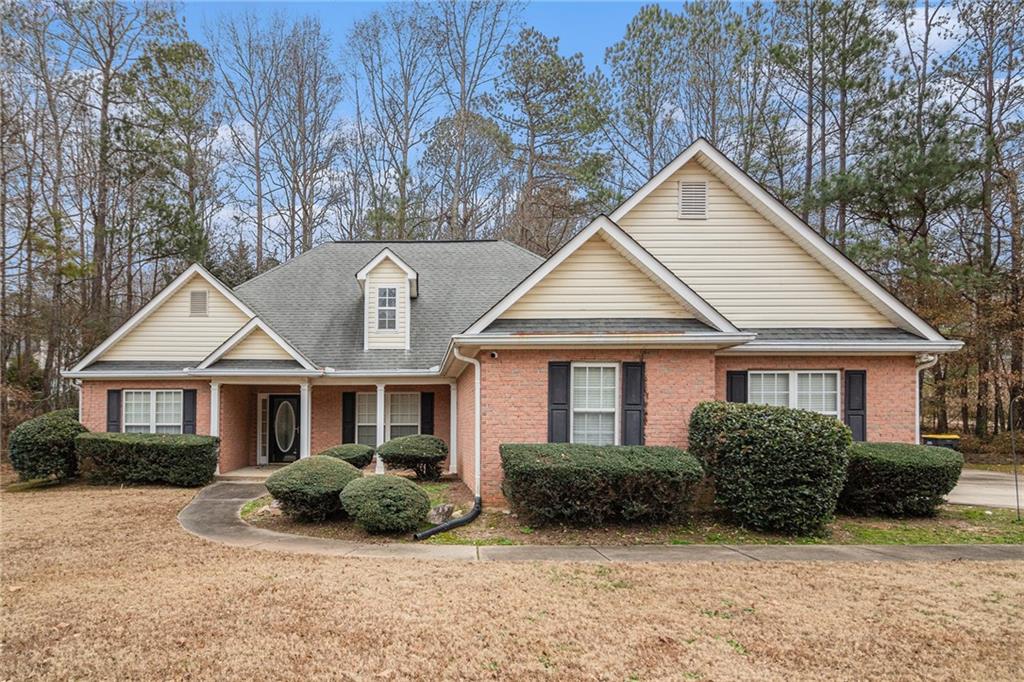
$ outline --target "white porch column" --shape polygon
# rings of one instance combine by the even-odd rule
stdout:
[[[220,383],[216,381],[210,381],[210,436],[219,437],[219,413]]]
[[[449,473],[453,474],[457,473],[457,453],[458,431],[458,395],[456,382],[450,385],[450,425],[449,448],[450,460]]]
[[[300,386],[300,450],[299,454],[300,458],[306,458],[310,456],[311,428],[311,392],[309,383],[305,380]]]
[[[376,384],[376,444],[378,448],[385,442],[385,384]],[[376,458],[375,473],[380,474],[385,473],[384,463],[378,455]]]

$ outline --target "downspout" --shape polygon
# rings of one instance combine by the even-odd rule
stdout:
[[[481,365],[477,359],[462,355],[453,344],[452,349],[455,358],[474,366],[474,397],[475,401],[474,414],[474,504],[470,511],[457,519],[453,519],[441,524],[413,535],[414,540],[422,540],[442,532],[468,524],[477,518],[481,512],[481,402]]]
[[[938,361],[938,356],[934,354],[922,354],[917,356],[916,361],[915,405],[915,421],[916,443],[921,444],[922,435],[921,432],[921,392],[922,372],[936,365]]]

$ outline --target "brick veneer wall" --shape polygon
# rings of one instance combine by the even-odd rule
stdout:
[[[726,395],[726,372],[737,370],[796,370],[801,369],[866,370],[867,416],[867,440],[871,441],[915,443],[917,434],[916,413],[916,386],[917,376],[914,356],[806,356],[800,357],[778,356],[721,356],[717,358],[715,399],[724,400]],[[840,415],[844,395],[840,395]]]
[[[470,490],[474,492],[475,459],[474,442],[476,408],[475,404],[474,383],[475,370],[474,366],[468,366],[457,379],[457,467],[458,475]]]

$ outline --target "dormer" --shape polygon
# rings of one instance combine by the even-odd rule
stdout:
[[[385,248],[358,272],[356,278],[363,292],[364,310],[364,350],[389,349],[410,349],[410,336],[411,300],[418,295],[418,274],[389,248]]]

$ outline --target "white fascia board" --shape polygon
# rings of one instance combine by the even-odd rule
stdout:
[[[474,335],[466,334],[453,337],[454,345],[459,346],[467,345],[482,348],[505,347],[556,347],[578,346],[585,347],[604,346],[687,347],[698,346],[712,348],[726,347],[748,342],[754,339],[755,335],[751,333],[730,334],[726,333],[685,333],[679,334],[542,334],[535,335],[521,334],[482,334]]]
[[[755,341],[731,348],[720,354],[761,354],[784,353],[829,353],[833,354],[856,353],[888,354],[897,353],[946,353],[958,351],[964,344],[960,341],[931,341],[923,340],[894,342],[844,341],[829,342],[813,341]]]
[[[841,252],[828,242],[705,139],[699,138],[614,211],[610,217],[614,222],[620,219],[688,162],[701,154],[703,165],[712,164],[709,170],[724,173],[744,189],[759,205],[762,210],[776,219],[772,221],[827,268],[873,303],[893,322],[901,323],[931,341],[946,341],[939,332],[879,284]]]
[[[606,216],[599,216],[565,244],[465,331],[464,335],[479,334],[506,311],[592,237],[599,233],[608,237],[616,248],[629,255],[636,264],[684,305],[692,310],[700,320],[722,332],[738,333],[738,329],[616,224]]]
[[[316,366],[258,317],[253,317],[206,357],[196,368],[202,370],[208,368],[257,329],[262,330],[283,350],[307,370],[316,370]]]
[[[365,282],[368,274],[385,259],[389,259],[405,273],[409,281],[410,293],[410,298],[416,298],[418,295],[418,273],[399,257],[390,249],[390,248],[385,247],[355,275],[361,288],[365,288]]]
[[[200,276],[251,319],[256,314],[246,305],[226,286],[199,264],[195,262],[179,275],[100,344],[73,367],[70,372],[79,372],[97,359],[114,344],[142,322],[151,314],[166,300],[194,276]]]

